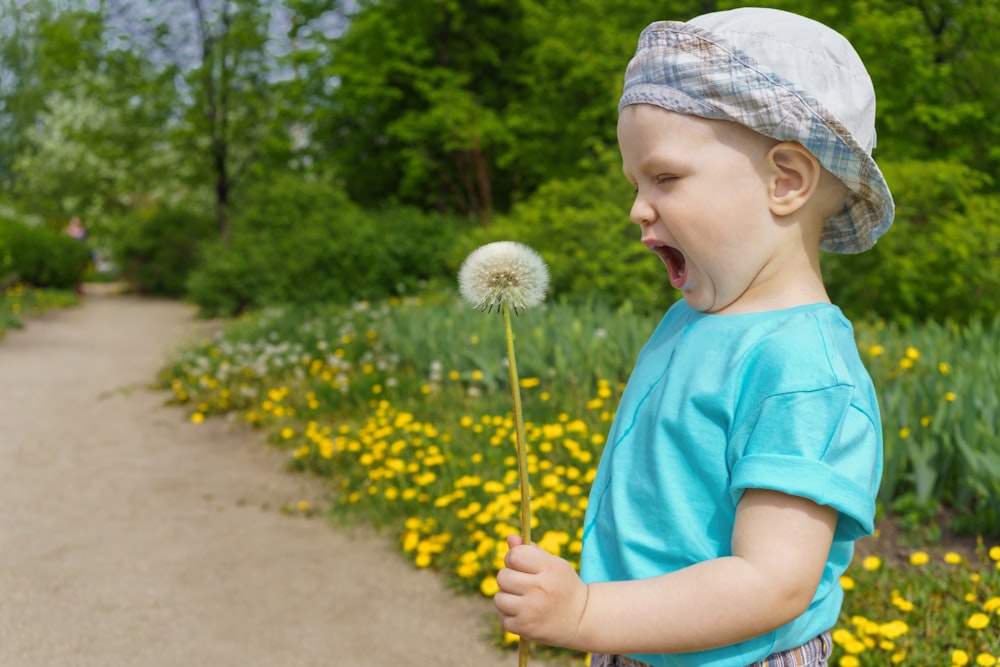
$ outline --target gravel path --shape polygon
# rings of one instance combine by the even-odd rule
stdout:
[[[303,500],[321,504],[324,491],[318,481],[284,471],[282,455],[250,431],[214,418],[201,425],[190,424],[181,410],[164,406],[166,395],[146,389],[168,352],[205,328],[182,303],[89,293],[81,306],[30,320],[26,330],[10,332],[0,344],[0,667],[417,667],[511,667],[517,657],[494,650],[489,640],[492,606],[487,600],[451,595],[435,574],[414,569],[394,552],[388,538],[360,529],[345,532],[319,520],[281,513],[280,507]]]

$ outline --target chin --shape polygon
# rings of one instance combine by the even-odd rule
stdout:
[[[682,297],[689,307],[695,310],[705,313],[711,313],[714,309],[714,304],[693,292],[686,290],[682,291]]]

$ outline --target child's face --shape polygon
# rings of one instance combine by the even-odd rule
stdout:
[[[684,298],[693,309],[708,313],[741,312],[762,309],[772,291],[780,288],[782,254],[788,252],[789,237],[775,221],[769,208],[767,153],[776,142],[733,123],[707,120],[643,104],[624,107],[619,118],[618,133],[624,173],[636,189],[636,198],[630,213],[631,220],[642,227],[642,242],[659,256],[668,269],[670,284],[682,291]]]

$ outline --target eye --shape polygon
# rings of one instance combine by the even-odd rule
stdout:
[[[673,181],[677,179],[677,177],[673,175],[667,174],[661,174],[656,176],[655,183],[658,185],[662,185]]]

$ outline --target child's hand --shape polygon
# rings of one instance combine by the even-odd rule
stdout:
[[[536,545],[523,545],[520,536],[509,536],[507,540],[510,550],[505,558],[505,567],[496,577],[501,590],[494,596],[494,603],[501,616],[502,625],[505,630],[529,639],[556,646],[573,648],[578,638],[579,624],[587,604],[588,588],[568,562],[550,554]]]

